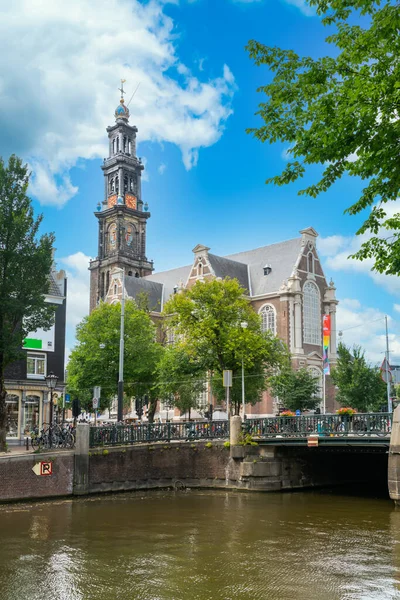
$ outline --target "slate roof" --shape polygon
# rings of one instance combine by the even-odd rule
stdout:
[[[255,296],[278,291],[283,281],[290,277],[295,266],[299,255],[302,249],[302,238],[300,237],[286,241],[231,255],[227,257],[232,260],[245,263],[249,266],[251,290],[251,296]],[[272,269],[270,274],[265,277],[263,269],[266,264],[270,264]]]
[[[156,312],[161,312],[162,308],[162,296],[163,286],[161,283],[154,281],[150,281],[146,278],[137,278],[133,276],[125,276],[125,286],[129,297],[134,298],[141,292],[148,294],[149,309]]]
[[[292,273],[302,249],[302,238],[298,237],[290,240],[223,257],[208,253],[208,258],[216,276],[222,278],[226,277],[237,278],[241,285],[248,290],[252,297],[278,291],[284,280],[288,279]],[[181,280],[185,286],[193,264],[150,275],[141,280],[136,278],[136,282],[158,283],[162,286],[161,307],[155,310],[161,310],[164,304],[173,293],[174,288]],[[264,275],[264,268],[267,264],[271,265],[272,272],[268,275]]]
[[[236,278],[242,286],[249,292],[248,265],[226,257],[220,257],[214,254],[208,253],[208,259],[216,277],[221,277],[223,280],[225,277]]]
[[[64,295],[61,291],[59,286],[56,280],[53,272],[51,272],[50,275],[49,280],[50,278],[50,284],[49,288],[48,295],[58,297],[64,297]]]

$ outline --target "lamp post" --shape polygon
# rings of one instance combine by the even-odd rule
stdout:
[[[51,371],[45,378],[46,384],[49,390],[50,396],[50,409],[49,422],[50,420],[49,429],[49,434],[50,432],[49,438],[50,448],[52,444],[52,436],[53,414],[53,397],[54,391],[58,381],[58,377]]]
[[[242,354],[242,402],[243,418],[243,422],[245,418],[245,391],[244,370],[244,363],[243,352]],[[240,325],[243,330],[247,328],[248,327],[248,323],[244,321],[240,323]]]
[[[125,270],[121,268],[122,274],[122,285],[121,308],[120,338],[119,363],[118,395],[117,416],[117,422],[122,422],[123,418],[123,405],[124,383],[124,323],[125,301],[125,288],[124,284],[125,274]]]

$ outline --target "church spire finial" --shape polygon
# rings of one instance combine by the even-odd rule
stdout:
[[[123,85],[126,81],[125,79],[121,79],[121,88],[118,88],[118,89],[121,93],[121,100],[123,103],[124,99],[124,93],[126,93],[123,87]]]

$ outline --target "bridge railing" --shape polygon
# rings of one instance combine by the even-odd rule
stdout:
[[[392,424],[392,413],[358,413],[352,416],[338,415],[322,415],[286,416],[247,420],[244,424],[245,431],[256,438],[304,438],[310,435],[329,436],[333,437],[340,436],[356,437],[361,436],[373,437],[378,436],[390,436]]]
[[[222,438],[227,438],[229,435],[229,426],[227,420],[223,421],[201,422],[189,422],[150,423],[126,425],[118,425],[94,427],[90,427],[90,447],[121,445],[127,445],[140,443],[165,441],[166,442],[175,441],[206,440]]]

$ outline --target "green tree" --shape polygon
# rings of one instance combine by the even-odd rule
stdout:
[[[314,410],[321,400],[319,396],[319,380],[313,376],[311,372],[304,368],[297,370],[293,369],[288,358],[287,364],[276,374],[269,378],[270,389],[273,395],[278,397],[280,401],[286,409],[294,410]]]
[[[337,386],[338,390],[336,400],[343,406],[349,406],[363,412],[378,410],[386,403],[386,385],[382,380],[379,368],[370,366],[365,358],[365,354],[360,346],[354,346],[352,350],[341,342],[338,347],[338,360],[336,366],[332,371],[331,375],[333,383]]]
[[[121,304],[102,303],[77,326],[77,344],[70,356],[67,381],[69,392],[81,399],[81,404],[86,410],[92,411],[93,386],[101,386],[100,408],[104,410],[109,407],[112,400],[117,394],[119,367],[119,349]],[[155,340],[155,327],[148,313],[139,309],[134,301],[127,300],[125,304],[124,373],[125,402],[137,394],[150,396],[150,411],[155,400],[152,390],[154,382],[154,371],[163,348]]]
[[[4,451],[6,446],[6,391],[4,381],[6,367],[21,356],[23,342],[28,333],[41,328],[45,329],[50,327],[54,319],[54,307],[45,302],[45,296],[49,289],[49,277],[52,265],[52,250],[54,239],[52,234],[37,235],[42,221],[42,215],[35,217],[31,202],[27,194],[29,175],[27,167],[13,154],[6,165],[0,158],[0,450]]]
[[[173,405],[175,406],[183,413],[189,412],[189,418],[191,409],[198,409],[200,397],[206,388],[206,380],[207,374],[202,365],[188,350],[187,345],[183,342],[179,342],[175,344],[168,346],[162,356],[157,368],[158,385],[157,383],[158,397],[171,400]]]
[[[372,207],[357,234],[370,234],[354,257],[361,260],[373,258],[376,271],[392,274],[400,274],[400,213],[395,213],[386,204],[397,199],[400,191],[400,170],[398,165],[400,130],[399,112],[400,106],[400,5],[398,1],[382,0],[306,0],[322,18],[322,23],[330,28],[331,33],[326,41],[333,46],[333,55],[319,58],[300,57],[295,51],[266,46],[253,40],[248,43],[247,50],[256,65],[267,65],[274,75],[272,81],[257,90],[266,95],[266,100],[260,104],[258,113],[264,122],[262,127],[247,130],[262,142],[284,142],[288,144],[289,161],[281,174],[270,178],[266,182],[282,185],[294,182],[303,176],[310,165],[321,165],[322,173],[320,180],[298,192],[315,197],[328,189],[345,174],[359,178],[366,182],[359,199],[346,211],[353,216]]]
[[[222,381],[222,370],[232,370],[234,381],[241,375],[242,361],[246,375],[255,373],[259,376],[254,378],[251,396],[246,396],[246,401],[253,403],[259,400],[261,392],[266,388],[266,378],[274,367],[281,364],[285,350],[281,341],[268,332],[262,333],[260,327],[260,318],[253,310],[249,301],[245,296],[245,291],[235,279],[227,279],[220,280],[199,281],[191,288],[175,295],[167,302],[164,311],[169,317],[169,325],[174,328],[177,335],[182,335],[188,352],[198,363],[200,370],[213,373],[214,381]],[[242,395],[237,392],[240,386],[236,385],[233,390],[232,402],[236,414],[238,413]],[[216,394],[220,393],[217,383],[215,387]],[[246,324],[245,328],[240,324]]]

